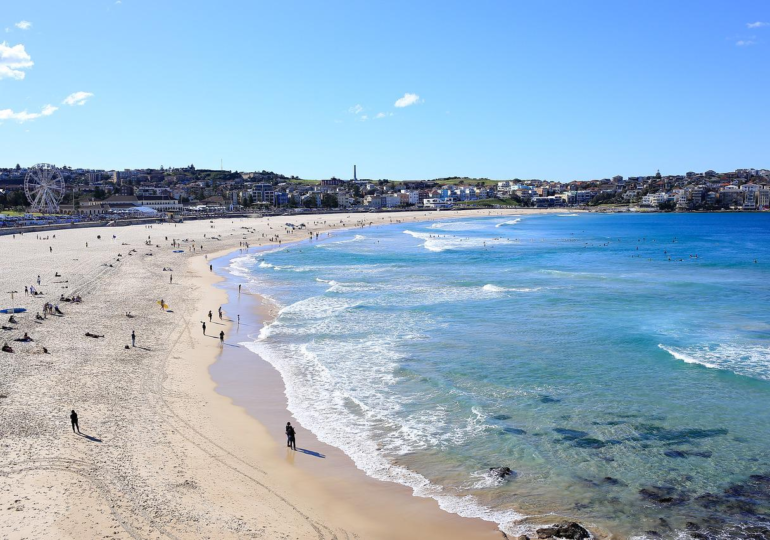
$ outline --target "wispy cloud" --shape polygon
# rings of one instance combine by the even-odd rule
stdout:
[[[735,45],[741,47],[755,45],[756,41],[748,39],[744,39],[746,40],[738,40]]]
[[[380,119],[393,116],[393,113],[389,113],[379,112],[375,117],[375,119]]]
[[[360,114],[364,109],[360,104],[356,104],[348,109],[348,112],[352,114]]]
[[[366,121],[368,120],[368,116],[366,115],[362,115],[359,117],[361,121]]]
[[[39,113],[29,113],[27,110],[16,112],[10,109],[6,109],[0,110],[0,121],[7,120],[15,120],[21,123],[28,121],[34,120],[41,117],[52,115],[59,108],[49,104],[44,106]]]
[[[752,29],[760,28],[763,27],[770,26],[769,22],[756,21],[756,22],[751,23],[747,23],[747,28]]]
[[[32,23],[28,21],[24,20],[21,21],[16,23],[15,24],[16,27],[22,30],[26,30],[32,27]]]
[[[409,106],[423,102],[417,94],[409,93],[405,93],[403,97],[399,98],[394,104],[396,108],[401,108]]]
[[[31,68],[34,64],[29,55],[25,50],[24,45],[20,44],[13,46],[9,46],[5,41],[0,44],[0,79],[9,78],[17,80],[24,80],[25,74],[24,69]]]
[[[79,105],[84,105],[88,99],[94,95],[93,93],[80,91],[71,94],[64,99],[62,103],[70,106]]]

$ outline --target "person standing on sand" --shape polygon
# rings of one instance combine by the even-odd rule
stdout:
[[[218,314],[220,321],[222,318],[222,312],[221,305],[218,309]]]
[[[239,296],[241,293],[241,283],[240,285],[239,283],[238,288]]]
[[[202,323],[203,334],[206,335],[206,325],[204,320]]]
[[[209,310],[208,315],[210,322],[212,321],[212,312],[213,311]]]
[[[135,337],[135,332],[133,329],[131,335],[132,347],[135,347],[135,341],[136,335]]]
[[[170,275],[170,279],[169,283],[172,284],[173,282],[173,275]]]
[[[288,447],[296,451],[296,446],[295,431],[290,422],[287,422],[285,431],[287,436],[287,447]]]
[[[220,340],[221,345],[223,345],[224,341],[224,331],[220,331],[220,336],[219,334]]]
[[[213,272],[213,265],[210,264],[209,267],[210,265],[210,272]]]
[[[73,410],[72,409],[70,416],[72,427],[73,433],[77,432],[79,435],[80,433],[78,417],[77,413]]]

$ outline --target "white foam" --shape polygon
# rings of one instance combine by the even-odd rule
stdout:
[[[485,224],[480,222],[466,222],[450,221],[448,222],[441,222],[432,224],[429,228],[432,229],[437,229],[457,231],[472,230],[478,230],[486,228]]]
[[[335,246],[340,244],[344,244],[354,242],[358,242],[366,239],[367,237],[363,235],[357,234],[353,238],[344,240],[340,240],[335,242],[323,242],[315,245],[316,248],[327,248]]]
[[[482,287],[483,291],[492,292],[535,292],[541,290],[541,287],[527,288],[515,288],[503,287],[492,284],[487,284]]]
[[[698,364],[708,368],[726,370],[744,376],[765,380],[770,380],[770,347],[758,345],[721,344],[715,345],[705,345],[682,348],[667,346],[659,343],[658,347],[677,359],[690,364]]]
[[[417,232],[406,230],[402,233],[410,235],[417,239],[424,240],[423,247],[432,252],[442,252],[448,250],[477,249],[498,244],[511,243],[510,239],[502,238],[492,238],[462,237],[451,235],[434,235],[429,233]]]
[[[558,217],[579,217],[579,214],[576,214],[573,213],[569,214],[559,214]]]
[[[516,219],[507,221],[499,223],[495,225],[496,229],[498,227],[517,224],[522,220],[519,218]]]

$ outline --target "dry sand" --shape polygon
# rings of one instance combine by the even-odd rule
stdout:
[[[0,354],[0,538],[379,538],[500,538],[495,524],[462,518],[441,511],[433,500],[412,498],[407,489],[367,479],[334,449],[326,449],[333,462],[302,455],[287,460],[274,424],[290,416],[284,409],[265,419],[271,431],[217,391],[208,370],[222,349],[217,334],[224,329],[226,346],[234,345],[227,316],[220,322],[216,310],[226,302],[226,292],[212,285],[221,278],[209,270],[209,260],[238,248],[241,241],[256,247],[278,234],[283,242],[307,239],[307,231],[285,234],[283,222],[304,223],[314,232],[357,225],[361,219],[375,224],[456,217],[457,212],[415,212],[394,214],[365,214],[228,219],[147,226],[90,228],[0,237],[0,307],[26,307],[14,325],[3,314],[0,343],[7,342],[17,352]],[[65,315],[35,320],[45,302],[57,303]],[[79,412],[82,435],[73,434],[68,420],[71,408]],[[40,274],[42,296],[25,296],[23,287],[33,285]],[[61,294],[83,296],[82,304],[58,301]],[[458,213],[462,217],[490,215],[490,210]],[[182,242],[182,253],[173,253],[172,238]],[[16,342],[26,331],[35,342]],[[492,216],[526,212],[520,211],[491,211]],[[130,347],[132,329],[137,333],[136,348]],[[205,318],[208,326],[205,336],[200,325]],[[214,311],[213,322],[207,322],[207,311]],[[166,311],[157,302],[162,298],[169,307]],[[86,332],[105,336],[101,338],[85,337]],[[319,474],[308,473],[312,468],[324,468]]]

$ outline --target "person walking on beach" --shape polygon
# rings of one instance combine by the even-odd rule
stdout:
[[[72,409],[70,416],[72,427],[73,433],[78,432],[76,433],[80,434],[80,432],[77,413],[73,410]]]
[[[203,334],[206,335],[206,325],[204,320],[202,323]]]
[[[212,321],[212,312],[213,311],[209,310],[208,315],[210,322]]]
[[[173,282],[173,275],[170,275],[170,279],[169,283],[172,284]]]
[[[220,336],[219,334],[220,340],[221,345],[223,345],[224,341],[224,331],[220,331]]]
[[[222,312],[221,305],[218,309],[218,315],[220,320],[222,320]]]
[[[296,451],[296,446],[295,431],[290,422],[287,423],[285,430],[287,437],[287,447],[288,447]]]
[[[136,335],[135,337],[135,332],[133,329],[131,335],[132,347],[135,347],[135,341]]]
[[[239,296],[241,293],[241,283],[240,285],[239,283],[238,288]]]
[[[41,284],[41,279],[39,274],[37,277],[37,283],[39,287]]]
[[[210,272],[213,272],[213,265],[210,264],[209,267],[210,265]]]

